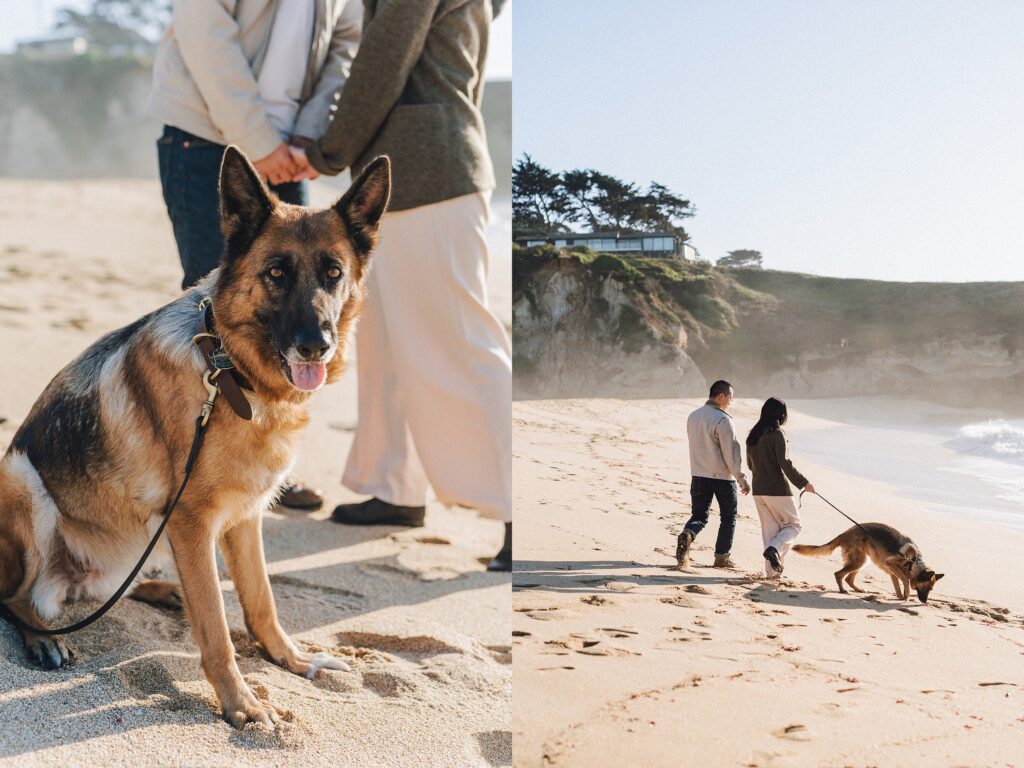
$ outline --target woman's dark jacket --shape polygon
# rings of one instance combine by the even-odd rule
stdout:
[[[788,456],[785,434],[781,429],[772,429],[763,433],[755,444],[747,447],[747,464],[752,472],[752,494],[768,496],[792,496],[793,492],[786,478],[801,490],[808,484],[808,480],[796,469]]]

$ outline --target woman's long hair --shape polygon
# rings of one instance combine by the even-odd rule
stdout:
[[[785,424],[788,418],[788,410],[784,401],[774,397],[770,397],[765,402],[761,410],[760,418],[748,435],[746,442],[748,448],[754,447],[764,433],[770,431],[778,429]]]

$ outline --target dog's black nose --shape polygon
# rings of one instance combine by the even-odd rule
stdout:
[[[329,340],[318,330],[300,332],[294,339],[294,345],[296,350],[303,359],[315,361],[321,359],[327,353],[330,348]]]

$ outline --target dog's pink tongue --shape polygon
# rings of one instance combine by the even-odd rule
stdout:
[[[293,384],[299,389],[307,391],[315,390],[324,382],[326,375],[326,366],[324,363],[312,362],[290,362],[290,371]]]

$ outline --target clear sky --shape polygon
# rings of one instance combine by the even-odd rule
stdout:
[[[762,250],[767,267],[826,275],[901,280],[1024,280],[1024,2],[921,0],[779,0],[757,2],[725,0],[614,0],[515,0],[514,149],[555,170],[591,167],[643,184],[655,179],[694,202],[699,213],[686,224],[703,256],[715,260],[732,249]]]
[[[19,40],[49,35],[57,10],[64,7],[87,9],[92,4],[87,0],[0,0],[0,52],[11,52]],[[515,3],[509,1],[493,25],[487,73],[487,79],[509,79],[512,75],[512,16]]]

